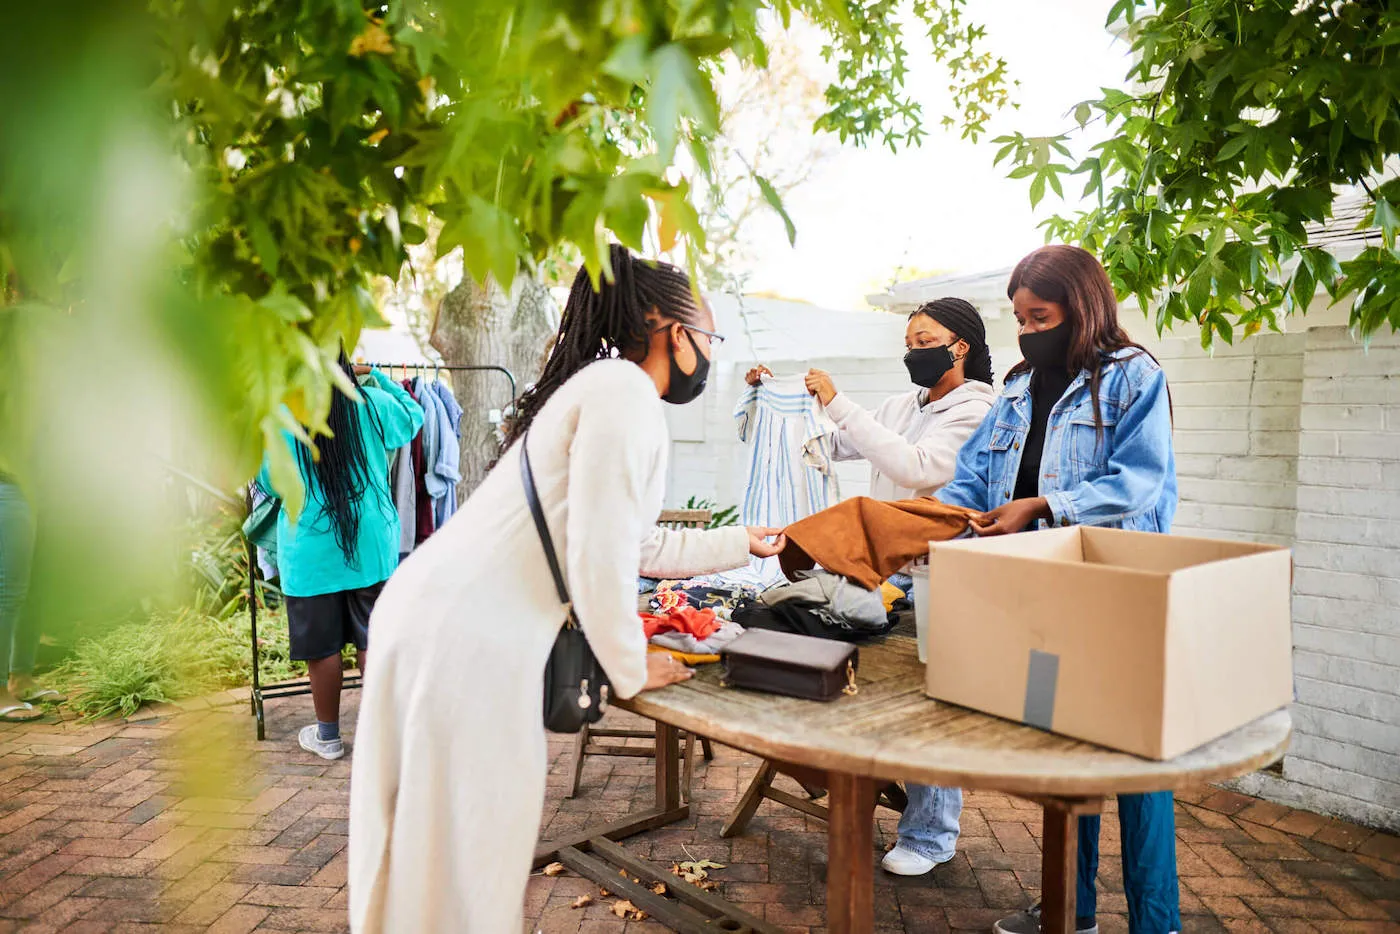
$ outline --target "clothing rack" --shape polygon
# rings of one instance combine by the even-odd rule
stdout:
[[[311,694],[310,681],[306,678],[262,687],[260,675],[260,655],[258,641],[258,566],[256,545],[250,540],[246,540],[248,561],[248,591],[250,626],[250,647],[252,662],[252,685],[250,695],[251,711],[256,721],[256,736],[260,741],[265,739],[265,700]],[[450,372],[499,372],[509,381],[511,402],[517,398],[517,384],[514,374],[505,367],[497,365],[474,365],[419,363],[381,363],[358,364],[387,371],[391,377],[394,370],[420,373],[445,371]],[[363,683],[362,673],[343,675],[342,691],[361,688]],[[245,504],[250,515],[252,510],[252,494],[249,490],[245,495]]]
[[[510,385],[510,397],[512,401],[517,397],[517,384],[513,373],[507,368],[497,365],[472,365],[423,363],[419,364],[385,363],[362,363],[358,365],[371,367],[389,371],[399,369],[409,372],[445,371],[454,372],[498,372],[505,376]]]

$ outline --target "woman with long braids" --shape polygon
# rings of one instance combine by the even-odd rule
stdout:
[[[638,571],[662,577],[682,577],[738,567],[751,555],[773,556],[784,544],[776,530],[762,528],[679,531],[658,530],[669,442],[662,403],[687,404],[703,391],[717,336],[709,306],[696,298],[687,275],[668,264],[644,261],[613,245],[609,255],[610,276],[595,287],[583,270],[574,281],[554,347],[538,382],[522,399],[508,431],[509,450],[453,518],[405,562],[386,587],[373,616],[377,661],[361,702],[350,809],[349,892],[352,931],[484,934],[519,931],[533,848],[539,835],[547,769],[542,697],[545,662],[565,617],[524,495],[520,450],[527,445],[535,483],[581,628],[611,682],[611,695],[624,698],[686,679],[691,672],[667,654],[649,654],[635,605]]]
[[[368,621],[376,598],[399,562],[399,518],[388,485],[388,454],[410,442],[423,425],[424,411],[406,391],[377,370],[351,366],[343,351],[339,362],[347,377],[368,374],[374,384],[361,387],[359,401],[334,391],[327,421],[331,434],[316,440],[315,452],[286,432],[284,439],[293,451],[306,492],[304,507],[294,522],[284,508],[278,518],[278,569],[288,617],[291,658],[307,662],[317,723],[303,727],[298,736],[300,747],[325,759],[338,759],[345,754],[338,721],[342,680],[341,652],[346,643],[356,646],[361,671],[365,671]],[[276,493],[266,463],[257,480],[265,489]]]
[[[1178,503],[1169,390],[1163,371],[1147,350],[1133,343],[1118,322],[1116,297],[1106,272],[1093,255],[1078,247],[1054,245],[1036,250],[1016,265],[1007,288],[1018,324],[1023,361],[1012,369],[991,413],[960,452],[955,478],[935,495],[941,502],[980,511],[971,521],[974,533],[986,536],[1016,533],[1032,527],[1086,525],[1168,533]],[[1167,934],[1181,930],[1172,793],[1120,794],[1118,801],[1124,884],[1130,934]],[[1095,934],[1100,817],[1080,817],[1076,932]],[[996,923],[997,934],[1039,934],[1040,910],[1036,907]]]
[[[930,495],[952,478],[958,450],[982,421],[995,399],[991,359],[982,318],[971,304],[960,298],[941,298],[923,305],[909,316],[906,332],[906,352],[903,359],[914,389],[889,398],[872,413],[838,390],[828,372],[812,368],[806,376],[807,391],[818,398],[840,429],[836,442],[836,460],[866,459],[871,465],[870,497],[890,501]],[[745,380],[757,386],[764,375],[773,375],[766,365],[750,369]]]

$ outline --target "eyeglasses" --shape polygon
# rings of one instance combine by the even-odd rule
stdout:
[[[692,325],[681,322],[672,322],[661,325],[654,329],[653,333],[664,330],[672,326],[672,324],[679,323],[683,328],[706,336],[716,343],[723,344],[726,339],[723,335]]]

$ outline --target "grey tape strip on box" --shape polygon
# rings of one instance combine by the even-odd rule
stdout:
[[[1052,729],[1058,674],[1058,655],[1032,649],[1030,655],[1026,684],[1023,720],[1025,724],[1047,730]]]

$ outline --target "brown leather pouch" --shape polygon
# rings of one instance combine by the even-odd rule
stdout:
[[[749,689],[813,700],[830,701],[843,694],[856,694],[855,672],[858,666],[858,649],[850,644],[808,636],[751,628],[721,651],[723,667],[722,683],[726,686]]]

